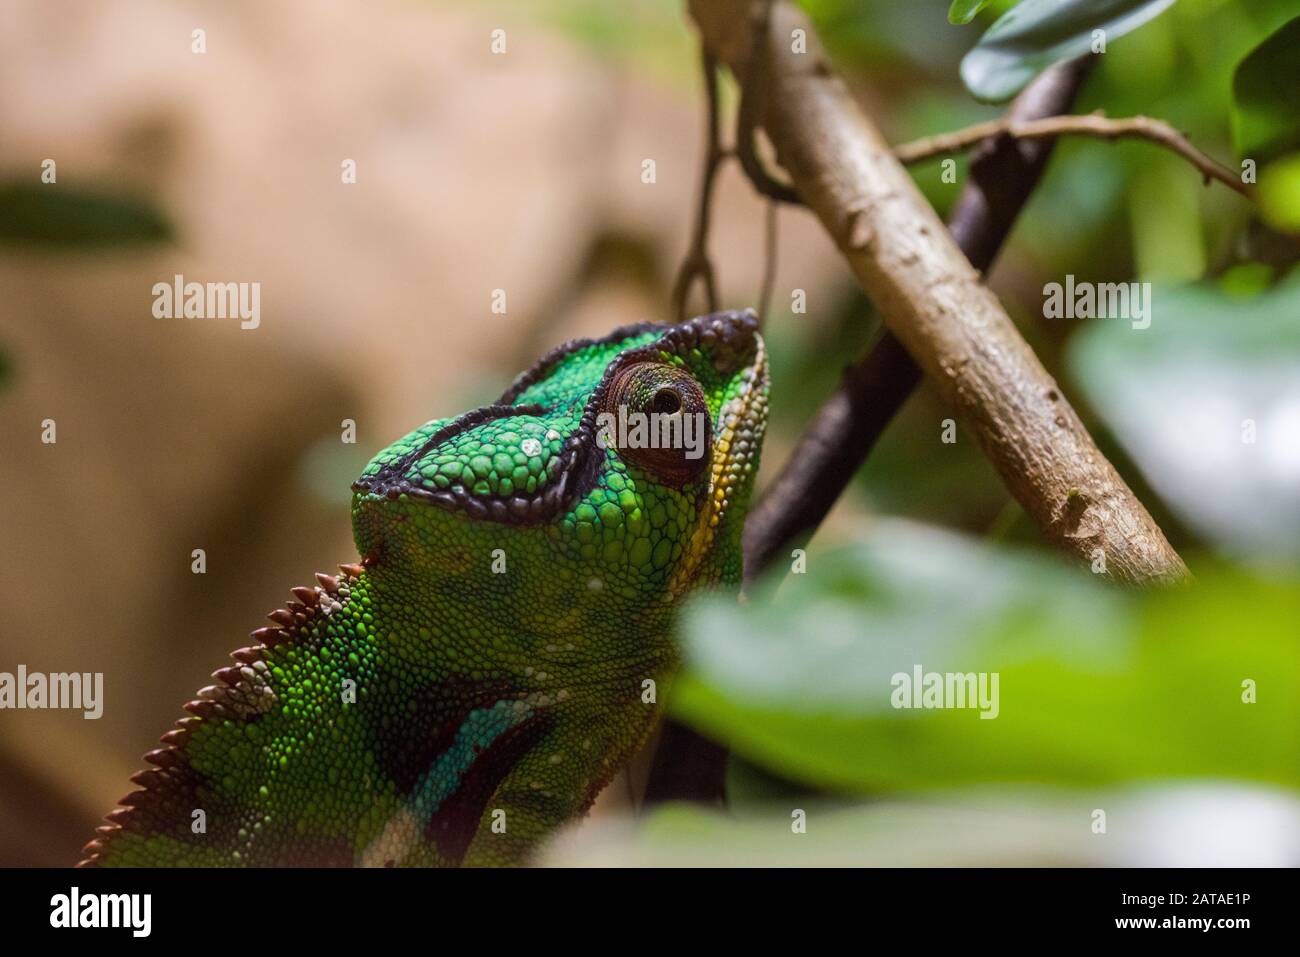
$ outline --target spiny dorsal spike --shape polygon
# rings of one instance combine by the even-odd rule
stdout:
[[[270,627],[265,627],[254,630],[249,636],[254,640],[269,647],[279,643],[285,640],[286,634],[282,629]]]
[[[212,673],[212,677],[230,686],[236,685],[242,679],[242,673],[240,668],[235,666],[229,666],[217,670]]]
[[[192,700],[182,705],[183,709],[200,718],[211,718],[215,711],[215,706],[212,701],[202,700]]]
[[[173,748],[161,748],[148,752],[143,756],[143,760],[159,767],[168,768],[176,766],[180,761],[178,754]]]

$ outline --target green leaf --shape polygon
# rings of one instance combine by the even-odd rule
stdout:
[[[1170,6],[1174,0],[1024,0],[994,23],[962,60],[961,75],[968,89],[979,99],[990,102],[1003,102],[1022,90],[1034,76],[1054,63],[1086,53],[1092,49],[1095,31],[1103,31],[1107,44],[1147,22]]]
[[[960,25],[968,23],[973,20],[977,13],[987,5],[990,0],[952,0],[948,15],[949,22],[955,25]]]
[[[1240,157],[1254,159],[1259,164],[1300,147],[1300,81],[1300,17],[1291,20],[1261,43],[1239,63],[1234,73],[1232,121],[1234,143]]]
[[[96,192],[62,185],[13,181],[0,185],[0,243],[65,247],[92,247],[163,242],[172,238],[172,227],[165,217],[149,203],[127,196]]]
[[[1300,151],[1269,163],[1259,174],[1259,204],[1262,217],[1275,227],[1281,230],[1300,234]]]
[[[1300,558],[1300,342],[1300,272],[1270,292],[1245,301],[1211,285],[1150,286],[1145,319],[1140,322],[1118,319],[1093,319],[1075,335],[1070,345],[1069,362],[1087,397],[1154,488],[1187,525],[1226,551],[1244,558]]]
[[[855,548],[811,557],[806,574],[789,576],[778,597],[761,588],[745,608],[716,596],[691,606],[685,619],[687,668],[672,698],[676,713],[747,758],[786,777],[818,786],[874,793],[893,788],[944,788],[988,782],[1026,782],[1087,787],[1154,778],[1232,777],[1300,787],[1300,665],[1293,625],[1300,617],[1300,587],[1205,571],[1196,586],[1139,596],[1102,587],[1089,576],[1038,555],[1019,554],[906,523],[883,522]],[[895,707],[899,676],[911,676],[919,665],[923,673],[983,674],[987,692],[997,675],[996,707],[970,708],[922,709]],[[1244,679],[1260,688],[1258,704],[1242,703]]]
[[[1132,173],[1127,192],[1129,214],[1127,220],[1132,233],[1132,252],[1136,276],[1141,279],[1185,282],[1198,279],[1206,273],[1206,258],[1200,208],[1204,188],[1196,176],[1188,175],[1185,161],[1171,153],[1154,152]]]
[[[642,813],[635,821],[606,816],[565,832],[542,853],[542,866],[650,867],[857,866],[913,867],[958,866],[1292,866],[1290,848],[1276,836],[1289,830],[1300,813],[1300,799],[1274,788],[1199,783],[1186,785],[1087,791],[998,788],[910,801],[880,800],[845,806],[804,799],[739,807],[725,814],[692,805],[668,805]],[[1100,807],[1112,822],[1124,822],[1102,839],[1089,827]],[[793,830],[801,811],[807,830]]]

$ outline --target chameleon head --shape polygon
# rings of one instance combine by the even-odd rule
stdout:
[[[354,531],[358,549],[380,582],[387,567],[422,579],[403,583],[407,589],[454,594],[457,606],[516,629],[521,639],[566,636],[593,625],[597,608],[603,623],[648,638],[666,637],[666,616],[685,593],[701,586],[740,581],[740,535],[766,423],[768,374],[765,349],[752,311],[712,314],[672,326],[627,326],[600,340],[575,340],[555,349],[517,379],[498,401],[453,419],[432,420],[379,453],[354,485]]]

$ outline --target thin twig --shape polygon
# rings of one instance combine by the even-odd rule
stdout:
[[[776,201],[769,201],[765,212],[764,247],[764,265],[758,300],[758,315],[760,326],[767,322],[774,285],[777,261],[778,227],[777,214],[778,207]]]
[[[905,164],[916,163],[939,155],[961,151],[993,137],[1004,136],[1020,139],[1054,138],[1063,135],[1084,135],[1110,140],[1129,138],[1145,139],[1163,146],[1184,158],[1200,171],[1206,182],[1217,180],[1248,198],[1253,198],[1254,192],[1236,173],[1199,150],[1181,133],[1164,121],[1145,116],[1111,119],[1099,111],[1088,115],[1060,115],[1029,121],[1017,121],[1008,117],[977,124],[963,129],[920,139],[894,147],[894,155]]]
[[[707,101],[707,120],[705,154],[697,210],[690,247],[681,265],[672,290],[672,309],[678,323],[687,319],[688,300],[692,286],[698,279],[704,284],[708,312],[718,311],[718,301],[715,271],[707,250],[711,218],[712,199],[717,172],[728,154],[720,145],[720,114],[718,88],[718,73],[716,60],[707,49],[702,49],[701,61]]]
[[[802,201],[793,187],[774,178],[767,170],[756,150],[756,135],[758,124],[756,77],[763,76],[766,68],[765,52],[767,44],[763,42],[770,27],[771,0],[753,7],[754,56],[749,65],[741,85],[741,96],[737,114],[736,154],[742,168],[756,190],[772,201],[801,206]]]

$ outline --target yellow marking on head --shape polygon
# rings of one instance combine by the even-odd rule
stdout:
[[[688,540],[687,550],[669,583],[669,595],[678,598],[694,587],[700,566],[713,547],[718,527],[732,501],[741,476],[730,469],[737,459],[730,453],[736,438],[737,425],[749,421],[761,422],[763,418],[761,406],[767,401],[764,392],[767,381],[767,358],[764,341],[758,336],[752,376],[739,392],[721,411],[721,423],[714,442],[715,454],[711,463],[709,491],[700,512],[695,530]],[[755,453],[757,442],[751,443],[750,456]],[[756,416],[750,415],[756,408],[761,413]]]

